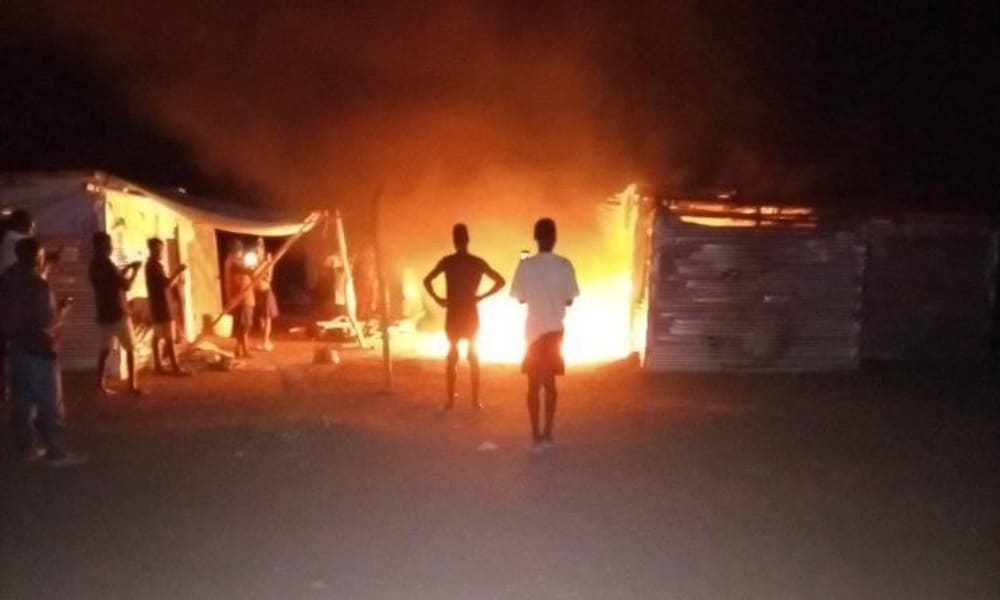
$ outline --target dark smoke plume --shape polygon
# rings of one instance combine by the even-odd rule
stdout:
[[[747,150],[759,121],[781,104],[745,68],[753,31],[719,29],[697,3],[639,4],[624,7],[594,2],[569,3],[421,2],[284,2],[261,0],[233,4],[180,0],[159,6],[116,0],[93,2],[14,2],[11,21],[56,37],[69,49],[87,54],[115,75],[135,110],[170,136],[190,144],[206,171],[231,174],[262,191],[273,202],[297,208],[341,208],[358,230],[367,226],[367,204],[376,188],[383,188],[384,219],[394,255],[422,259],[447,248],[450,223],[461,220],[471,225],[474,247],[494,249],[512,260],[518,249],[530,246],[530,225],[538,216],[553,216],[563,224],[565,248],[589,250],[590,262],[600,263],[601,200],[635,180],[681,188],[690,184],[730,186],[739,178],[796,181],[757,149]]]

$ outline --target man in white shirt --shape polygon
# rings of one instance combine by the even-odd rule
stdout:
[[[552,219],[544,218],[535,223],[534,238],[538,245],[538,252],[520,262],[515,272],[511,288],[511,296],[527,305],[526,338],[528,346],[521,369],[528,377],[528,405],[533,437],[532,452],[539,453],[553,445],[553,430],[557,396],[555,377],[564,374],[565,367],[561,350],[565,312],[579,294],[574,268],[568,259],[553,253],[556,237],[556,225]],[[540,390],[545,389],[545,417],[544,428],[540,423]]]

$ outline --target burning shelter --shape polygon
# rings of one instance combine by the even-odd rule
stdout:
[[[986,219],[934,216],[885,218],[868,215],[843,218],[810,206],[736,201],[727,195],[709,199],[643,195],[633,192],[628,200],[636,209],[635,261],[633,267],[633,326],[646,371],[795,371],[855,369],[864,360],[970,360],[984,357],[996,306],[998,235]]]
[[[165,261],[168,272],[183,262],[189,268],[179,288],[179,326],[189,341],[200,331],[206,315],[216,316],[222,309],[217,231],[260,236],[290,236],[302,231],[308,226],[302,222],[276,220],[273,215],[247,207],[192,198],[181,190],[153,191],[123,179],[99,172],[60,172],[50,173],[7,175],[0,182],[0,207],[4,210],[25,209],[31,213],[42,241],[50,249],[61,248],[60,262],[52,276],[54,289],[59,296],[72,295],[77,301],[64,330],[62,344],[63,364],[70,368],[93,367],[97,341],[94,300],[88,276],[92,234],[104,230],[111,236],[114,247],[113,261],[120,265],[148,258],[147,239],[158,236],[166,244]],[[130,302],[147,294],[141,268],[129,296]]]

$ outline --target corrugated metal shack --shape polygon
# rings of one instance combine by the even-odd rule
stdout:
[[[720,370],[781,371],[855,369],[859,359],[861,285],[865,253],[862,241],[853,229],[828,226],[809,207],[738,205],[723,201],[672,200],[649,213],[649,273],[646,298],[648,317],[644,366],[651,371],[716,371]]]
[[[862,332],[862,358],[875,360],[956,361],[983,359],[988,351],[988,336],[994,320],[998,242],[988,220],[983,218],[912,215],[886,219],[871,219],[864,227],[869,252],[864,281],[864,320]]]
[[[990,332],[997,329],[998,233],[987,219],[938,215],[874,217],[870,214],[836,219],[811,207],[737,203],[728,198],[693,200],[636,195],[633,201],[638,210],[634,270],[635,327],[644,343],[644,368],[653,371],[794,371],[854,369],[863,360],[978,360],[988,356]]]

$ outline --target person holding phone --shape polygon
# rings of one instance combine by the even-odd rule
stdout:
[[[64,440],[65,424],[58,350],[58,342],[65,318],[72,304],[72,298],[68,297],[57,303],[49,283],[42,275],[46,267],[45,251],[34,237],[20,239],[15,245],[16,263],[4,274],[0,283],[0,297],[4,298],[0,320],[8,345],[12,395],[14,402],[11,422],[16,446],[23,459],[29,461],[44,455],[36,450],[32,424],[37,428],[45,448],[44,457],[50,466],[68,466],[85,461],[87,457],[68,452]]]
[[[446,309],[445,329],[449,345],[446,367],[446,398],[442,410],[453,409],[458,355],[457,344],[463,339],[467,341],[467,358],[469,363],[473,407],[482,408],[479,398],[479,363],[475,344],[479,328],[478,302],[500,291],[505,284],[505,279],[484,260],[468,252],[469,234],[466,225],[460,223],[453,226],[452,235],[456,252],[441,259],[423,281],[425,289],[438,305]],[[446,297],[439,296],[434,289],[433,282],[441,273],[445,275]],[[478,292],[483,275],[492,280],[493,284],[484,294]]]
[[[150,254],[145,266],[145,275],[150,316],[153,324],[153,334],[152,353],[155,371],[159,374],[166,374],[160,352],[160,347],[162,343],[173,374],[181,376],[190,374],[180,367],[176,354],[174,338],[174,318],[172,304],[170,300],[170,291],[179,281],[187,266],[182,264],[168,277],[162,262],[164,243],[160,238],[150,238],[147,243]]]
[[[28,212],[21,208],[12,212],[10,216],[3,222],[3,228],[0,232],[0,276],[17,263],[15,246],[18,241],[34,236],[35,224]],[[0,332],[0,405],[4,405],[6,401],[8,380],[6,370],[7,365],[6,352],[7,345],[4,336]]]
[[[96,315],[100,338],[99,354],[97,364],[97,391],[103,395],[110,395],[114,392],[105,385],[105,367],[112,348],[116,340],[126,355],[130,394],[139,395],[143,392],[138,386],[135,359],[135,342],[126,294],[132,286],[142,265],[138,260],[120,268],[111,260],[112,250],[112,240],[106,232],[98,232],[93,235],[93,255],[89,268],[89,278],[94,291]]]
[[[516,269],[510,291],[511,296],[528,307],[525,328],[526,340],[528,345],[521,369],[528,379],[527,401],[532,432],[532,444],[530,451],[536,455],[554,446],[553,431],[557,400],[556,377],[564,374],[565,367],[562,352],[565,312],[579,294],[579,290],[573,266],[569,260],[553,252],[557,237],[555,221],[544,218],[537,221],[534,227],[534,237],[538,247],[538,253],[521,260]],[[541,406],[540,394],[543,389],[545,398],[544,426],[540,418]]]

